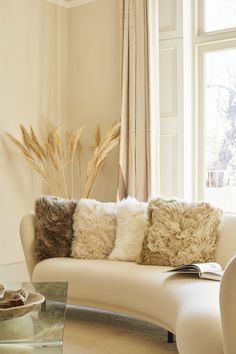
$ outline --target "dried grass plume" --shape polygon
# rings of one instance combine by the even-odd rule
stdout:
[[[80,179],[76,169],[79,166],[75,163],[80,161],[81,149],[81,142],[80,142],[84,127],[81,127],[68,135],[66,144],[56,127],[52,127],[47,136],[46,139],[38,138],[35,132],[31,126],[28,130],[20,123],[21,140],[16,138],[11,134],[6,131],[6,134],[11,141],[20,151],[21,155],[31,168],[35,172],[41,177],[43,181],[48,187],[49,193],[55,195],[65,198],[71,199],[76,198],[75,193],[75,175],[78,184]],[[120,135],[120,123],[115,123],[107,133],[102,141],[99,126],[95,130],[95,145],[92,159],[88,163],[86,174],[86,181],[84,190],[81,195],[86,198],[89,198],[96,178],[105,160],[111,152],[118,144]]]

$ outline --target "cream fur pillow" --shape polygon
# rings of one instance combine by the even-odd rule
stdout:
[[[104,203],[90,199],[81,199],[78,203],[73,218],[74,237],[72,243],[72,249],[71,256],[75,258],[86,259],[104,259],[109,255],[113,248],[116,235],[116,215],[117,203]]]
[[[150,202],[148,209],[149,225],[146,233],[139,263],[148,264],[176,266],[196,262],[207,262],[213,260],[222,214],[220,209],[214,208],[207,203],[202,202],[189,204],[181,201],[158,199]]]
[[[116,236],[115,245],[111,253],[108,258],[109,260],[132,261],[137,261],[140,255],[145,232],[147,225],[147,203],[137,201],[135,198],[128,197],[130,198],[125,199],[118,203],[117,210],[117,231]]]

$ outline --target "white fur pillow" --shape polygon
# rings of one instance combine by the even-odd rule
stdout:
[[[113,248],[116,235],[116,215],[117,203],[104,203],[89,199],[81,199],[78,203],[73,218],[74,237],[72,243],[72,249],[71,256],[75,258],[86,259],[104,259],[109,255]]]
[[[116,236],[115,245],[111,253],[108,258],[109,260],[132,261],[137,261],[140,255],[145,232],[147,225],[147,203],[137,201],[135,198],[128,197],[130,198],[125,199],[118,203],[117,210],[117,232]]]

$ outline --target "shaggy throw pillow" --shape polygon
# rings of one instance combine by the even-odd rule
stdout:
[[[132,261],[138,261],[141,251],[145,232],[147,225],[147,203],[137,201],[135,198],[128,197],[130,198],[125,199],[118,203],[117,208],[117,227],[115,244],[113,249],[111,253],[108,258],[109,260]]]
[[[53,257],[66,257],[70,256],[73,231],[72,224],[73,226],[73,219],[72,217],[76,206],[76,202],[72,200],[67,200],[62,198],[50,196],[42,196],[37,199],[35,203],[35,245],[34,252],[37,260],[39,261]]]
[[[222,213],[220,209],[214,208],[207,203],[202,202],[189,204],[185,202],[174,200],[168,200],[158,199],[150,202],[148,209],[149,224],[145,236],[139,263],[144,264],[149,264],[175,266],[198,262],[205,262],[212,261],[214,255]]]
[[[71,256],[75,258],[86,259],[104,259],[109,255],[113,248],[116,235],[116,217],[117,203],[104,203],[90,199],[81,199],[78,203],[74,215],[73,220],[74,236],[72,244],[72,251]]]

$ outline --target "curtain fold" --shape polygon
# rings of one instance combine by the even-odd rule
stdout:
[[[122,56],[121,79],[121,133],[120,146],[118,200],[130,195],[136,197],[139,201],[144,201],[151,197],[155,196],[159,190],[159,129],[159,115],[158,70],[159,66],[158,55],[158,0],[121,0],[121,40],[122,46],[121,50]]]

